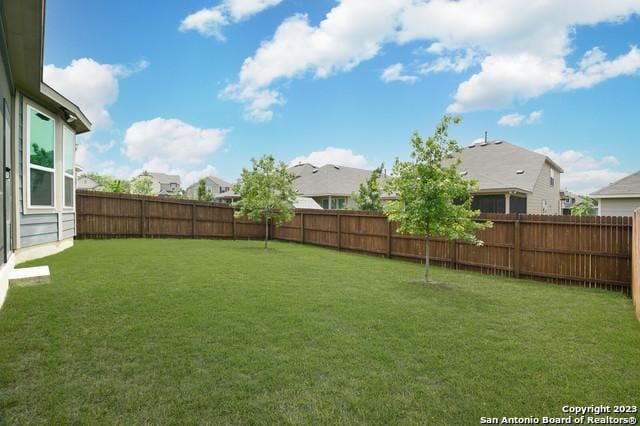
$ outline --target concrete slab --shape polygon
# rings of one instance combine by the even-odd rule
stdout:
[[[50,281],[50,272],[48,266],[38,266],[40,267],[23,268],[15,269],[9,273],[9,285],[12,286],[21,286],[20,287],[37,285],[49,283]]]

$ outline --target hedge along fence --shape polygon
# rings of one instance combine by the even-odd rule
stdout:
[[[232,208],[225,204],[157,197],[87,191],[76,191],[76,230],[78,238],[198,238],[221,239],[263,239],[265,234],[264,223],[236,219]]]
[[[431,240],[431,258],[435,264],[457,269],[474,270],[487,274],[530,278],[560,283],[605,288],[629,293],[631,286],[631,261],[632,217],[590,217],[484,214],[477,220],[491,220],[494,224],[493,228],[479,232],[478,237],[485,242],[483,246],[476,246],[463,242],[450,242],[435,238]],[[229,205],[195,201],[86,191],[77,191],[77,233],[79,238],[105,238],[138,237],[264,239],[264,223],[234,219],[233,210]],[[297,210],[292,221],[270,231],[274,239],[289,241],[418,262],[424,261],[424,239],[396,233],[396,224],[389,222],[384,214],[376,212],[313,210]]]
[[[637,317],[640,321],[640,208],[634,211],[633,220],[633,230],[632,253],[632,295]]]
[[[504,214],[483,214],[477,220],[491,220],[494,224],[493,228],[479,232],[478,237],[485,243],[482,247],[459,241],[447,241],[436,238],[431,239],[430,249],[431,259],[434,263],[451,268],[473,270],[488,274],[531,278],[565,284],[576,284],[625,292],[629,293],[631,278],[631,238],[632,222],[630,217],[582,217]],[[278,239],[415,261],[424,261],[425,250],[423,238],[398,234],[396,230],[397,226],[380,213],[316,210],[298,210],[292,221],[274,230],[274,238]]]

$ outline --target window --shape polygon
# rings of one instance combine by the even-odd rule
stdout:
[[[504,195],[481,195],[477,196],[474,196],[472,203],[472,210],[479,210],[483,213],[505,213],[506,207],[506,201]]]
[[[325,199],[322,199],[322,208],[325,209],[329,209],[329,201],[326,197]]]
[[[345,199],[343,198],[332,198],[331,203],[331,209],[335,210],[338,209],[344,209],[345,207]]]
[[[555,174],[554,169],[550,169],[550,186],[553,187],[555,182]]]
[[[74,189],[74,167],[75,145],[75,132],[66,126],[63,126],[63,158],[64,180],[63,190],[64,198],[64,206],[73,208],[75,195]]]
[[[28,186],[30,191],[28,200],[30,206],[43,207],[55,207],[55,202],[54,190],[55,182],[54,176],[55,152],[54,154],[55,140],[55,120],[32,107],[28,107],[27,126],[27,138],[30,149],[29,154]]]

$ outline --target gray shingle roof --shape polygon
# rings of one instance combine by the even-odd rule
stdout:
[[[221,187],[231,187],[232,185],[231,183],[224,181],[224,180],[214,176],[207,176],[201,179],[205,180],[205,182],[208,181],[213,184],[217,185]],[[190,190],[194,188],[195,188],[199,185],[199,181],[200,179],[199,179],[187,188]]]
[[[518,189],[528,192],[533,192],[538,177],[546,161],[559,172],[563,172],[562,168],[546,156],[503,141],[492,141],[487,143],[480,143],[464,148],[459,157],[462,162],[457,169],[462,173],[466,173],[465,177],[479,181],[480,191]]]
[[[611,196],[622,197],[626,195],[637,197],[640,193],[640,171],[629,175],[591,194],[595,197],[607,198],[605,196]]]
[[[147,175],[158,181],[161,184],[168,184],[175,183],[180,184],[181,180],[179,175],[172,175],[163,173],[155,172],[144,172],[140,176]]]
[[[288,169],[298,177],[294,180],[293,185],[297,192],[302,196],[323,196],[328,195],[351,196],[351,194],[359,191],[359,185],[367,180],[373,171],[361,169],[341,166],[327,165],[320,167],[316,167],[310,164],[305,163],[291,167]]]

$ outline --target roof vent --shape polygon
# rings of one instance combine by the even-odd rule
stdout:
[[[477,145],[475,143],[470,145],[469,144],[468,148],[473,148]]]
[[[311,172],[314,174],[318,172],[318,169],[315,169]]]
[[[483,147],[488,145],[488,142],[483,142],[479,144],[481,145],[479,146],[482,146]]]
[[[517,169],[516,174],[521,175],[525,173],[525,171],[523,170],[518,170]]]
[[[459,173],[461,177],[462,176],[467,176],[468,172],[469,171],[463,171]]]
[[[496,145],[498,145],[503,143],[503,141],[501,140],[499,140],[493,143]]]
[[[333,167],[337,170],[338,170],[340,169],[341,168],[335,165]]]

